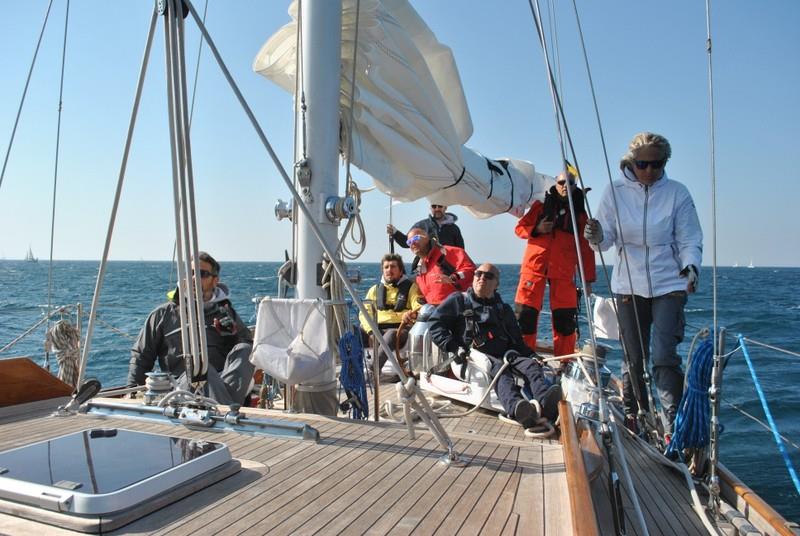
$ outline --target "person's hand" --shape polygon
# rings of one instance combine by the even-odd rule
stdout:
[[[597,245],[601,243],[603,239],[603,232],[602,227],[599,221],[595,219],[589,219],[586,224],[584,230],[584,237],[588,242],[592,244]]]
[[[387,234],[389,235],[393,235],[396,231],[395,227],[391,224],[387,224],[386,229]]]
[[[455,285],[454,281],[452,277],[453,276],[446,276],[443,274],[438,274],[435,280],[436,283],[444,284]]]
[[[687,278],[687,287],[686,289],[689,294],[696,292],[699,284],[699,271],[695,265],[688,265],[680,272],[680,276]]]
[[[468,351],[462,347],[459,347],[454,358],[454,363],[461,365],[465,363],[468,357]]]
[[[401,322],[408,325],[413,324],[416,320],[418,315],[418,311],[407,311],[402,315]]]
[[[542,219],[537,225],[535,229],[536,234],[543,235],[551,233],[554,225],[553,221],[545,219]]]

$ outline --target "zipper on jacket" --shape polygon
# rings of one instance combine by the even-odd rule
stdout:
[[[649,264],[649,246],[647,242],[647,217],[649,197],[649,185],[644,185],[645,193],[643,224],[643,239],[645,250],[645,271],[647,279],[649,293],[649,297],[654,298]]]

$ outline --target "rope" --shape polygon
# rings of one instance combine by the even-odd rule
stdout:
[[[360,337],[356,332],[346,332],[339,340],[338,347],[341,361],[340,382],[341,388],[344,389],[350,403],[350,418],[360,420],[366,420],[369,416],[369,410],[364,373],[363,350]]]
[[[703,340],[696,349],[691,358],[691,365],[687,372],[687,384],[676,415],[674,433],[666,451],[666,455],[677,454],[686,449],[693,448],[700,449],[706,447],[710,441],[709,391],[713,366],[713,353],[714,349],[713,336]]]
[[[2,170],[0,173],[0,188],[2,185],[10,154],[14,141],[16,132],[21,114],[24,104],[32,74],[36,61],[53,2],[53,0],[49,1],[34,53],[33,58],[27,76],[23,92],[17,112],[14,124],[4,159]]]
[[[800,480],[789,457],[771,412],[752,363],[748,350],[745,344],[743,335],[739,334],[738,339],[741,346],[744,357],[753,380],[754,386],[764,411],[775,441],[797,492],[800,496]]]
[[[45,342],[45,347],[47,352],[55,352],[59,367],[58,378],[73,387],[77,384],[79,368],[79,352],[80,336],[76,327],[67,320],[60,320],[47,331]]]

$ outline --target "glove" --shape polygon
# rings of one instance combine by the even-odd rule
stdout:
[[[687,278],[687,292],[692,293],[696,292],[699,284],[699,271],[695,265],[687,265],[684,269],[680,271],[680,276]]]
[[[459,347],[457,351],[455,356],[454,361],[456,364],[463,365],[467,360],[468,354],[467,350],[462,347]]]
[[[589,219],[586,224],[584,230],[584,238],[592,244],[597,245],[603,240],[603,232],[602,227],[599,221],[595,219]]]

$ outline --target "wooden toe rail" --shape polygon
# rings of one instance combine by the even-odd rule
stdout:
[[[559,413],[561,433],[561,437],[570,501],[572,520],[575,533],[584,536],[594,536],[599,535],[599,529],[583,455],[578,438],[572,411],[570,404],[563,399],[559,404]]]

